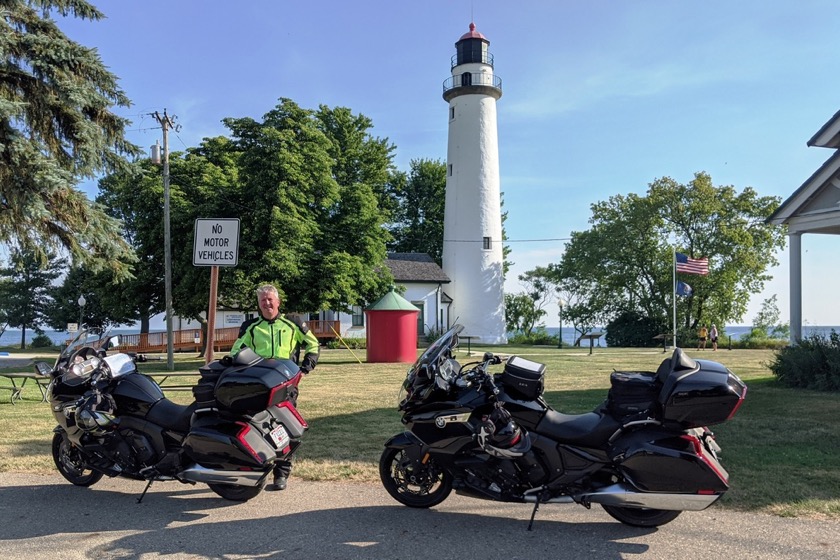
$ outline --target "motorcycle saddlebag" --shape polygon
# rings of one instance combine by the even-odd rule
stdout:
[[[276,458],[276,450],[269,442],[263,429],[250,422],[231,420],[209,415],[194,415],[189,433],[183,443],[183,448],[189,457],[203,467],[229,470],[262,469]]]
[[[545,365],[516,356],[511,356],[506,363],[503,373],[499,375],[498,379],[511,396],[525,400],[535,400],[543,393]]]
[[[607,406],[610,413],[614,418],[619,419],[650,410],[656,402],[659,386],[656,382],[656,375],[652,372],[636,372],[614,371],[610,377],[611,387],[608,394]]]
[[[707,494],[723,493],[729,488],[727,472],[696,436],[688,434],[680,436],[652,437],[646,438],[647,432],[638,432],[616,446],[622,457],[619,468],[632,484],[644,492],[666,492],[670,493]]]
[[[300,369],[292,360],[278,359],[261,359],[247,365],[232,367],[222,373],[215,387],[215,399],[221,407],[236,413],[252,415],[289,399],[289,389],[297,384],[300,374]]]

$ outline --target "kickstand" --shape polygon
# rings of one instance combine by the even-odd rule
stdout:
[[[534,508],[531,515],[530,521],[528,526],[527,531],[532,531],[532,527],[534,522],[535,516],[538,510],[539,506],[539,497],[535,503]]]
[[[149,480],[147,484],[139,498],[138,498],[136,503],[140,504],[149,489],[154,481],[155,480]]]

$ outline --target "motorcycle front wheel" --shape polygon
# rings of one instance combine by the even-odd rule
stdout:
[[[435,506],[447,498],[452,489],[452,477],[450,473],[437,465],[434,459],[430,459],[424,464],[412,459],[404,449],[386,448],[381,457],[379,467],[381,481],[387,491],[395,500],[409,507],[424,508]]]
[[[55,433],[52,442],[52,453],[55,465],[62,476],[71,483],[77,486],[88,487],[96,483],[103,477],[102,473],[89,469],[82,454],[78,448],[74,446],[64,437],[62,433]]]
[[[222,484],[208,484],[209,488],[215,493],[226,500],[241,502],[247,501],[257,496],[262,490],[262,486],[254,486],[256,487]]]
[[[637,508],[617,506],[611,506],[602,504],[603,509],[613,518],[625,524],[638,527],[656,527],[670,522],[680,515],[681,511],[664,510],[645,508]]]

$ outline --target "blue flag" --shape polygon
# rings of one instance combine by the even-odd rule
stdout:
[[[681,281],[677,281],[677,286],[676,291],[677,295],[686,296],[692,296],[693,290],[691,286]]]

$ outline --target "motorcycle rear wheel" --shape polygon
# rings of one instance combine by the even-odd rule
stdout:
[[[422,508],[428,508],[437,505],[446,499],[452,490],[452,475],[447,471],[439,467],[433,459],[429,459],[424,465],[409,457],[405,449],[386,448],[381,457],[379,467],[381,480],[386,490],[395,500],[409,507]]]
[[[263,490],[262,486],[254,486],[256,487],[222,484],[208,484],[209,488],[215,493],[221,497],[227,500],[239,502],[245,502],[257,496]]]
[[[71,444],[62,433],[55,433],[52,442],[52,453],[55,465],[60,474],[67,480],[76,486],[87,487],[91,486],[97,482],[103,477],[102,473],[89,469],[79,449]]]
[[[637,508],[617,506],[611,506],[602,504],[603,509],[613,518],[625,524],[638,527],[656,527],[670,522],[680,515],[681,511],[664,510],[644,508]]]

